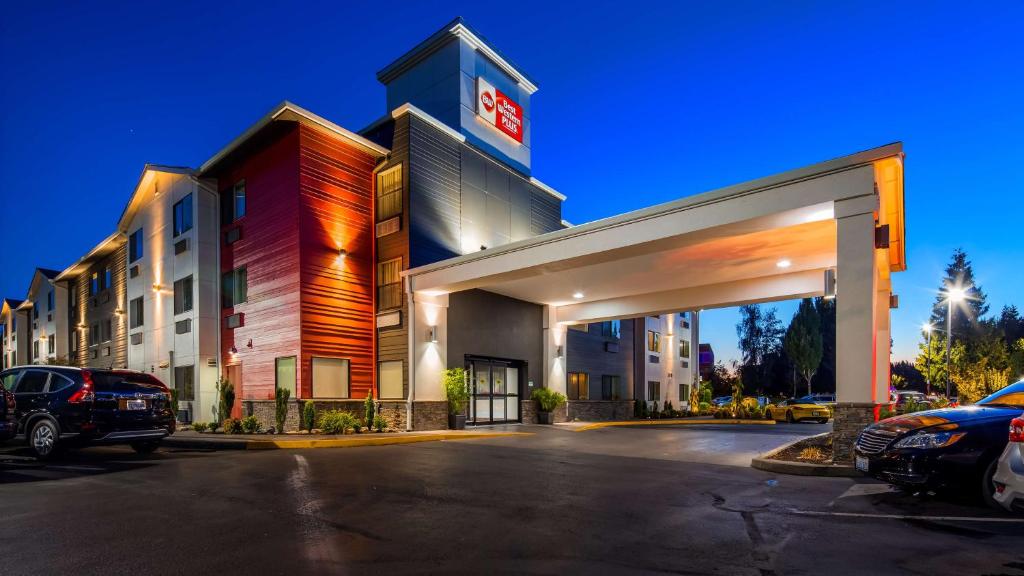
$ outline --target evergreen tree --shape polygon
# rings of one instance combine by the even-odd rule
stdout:
[[[975,281],[972,265],[965,252],[959,248],[954,251],[950,264],[946,268],[931,316],[931,323],[941,330],[946,330],[948,309],[947,294],[951,289],[961,289],[965,291],[965,301],[953,304],[952,330],[954,338],[976,336],[979,321],[989,311],[985,293]]]
[[[835,300],[818,297],[813,300],[819,317],[823,347],[823,352],[821,362],[812,380],[814,388],[821,392],[834,392],[836,388],[836,313]]]
[[[763,311],[756,303],[740,307],[740,321],[736,327],[739,347],[742,357],[742,363],[738,370],[740,376],[745,382],[753,384],[754,389],[765,389],[771,385],[766,381],[778,359],[781,348],[781,339],[784,333],[781,322],[777,319],[775,307]]]
[[[1009,305],[1002,308],[999,319],[996,321],[996,325],[1003,338],[1008,345],[1012,345],[1019,340],[1024,337],[1024,321],[1021,317],[1015,305]]]
[[[811,380],[821,362],[823,354],[823,346],[819,316],[811,299],[803,299],[786,332],[784,342],[784,348],[786,353],[795,366],[796,370],[803,378],[807,385],[807,393],[811,395]],[[794,382],[794,398],[796,394],[796,383]]]

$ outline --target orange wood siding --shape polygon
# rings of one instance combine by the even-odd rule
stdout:
[[[222,310],[221,319],[223,365],[241,364],[241,382],[233,382],[238,401],[274,399],[275,357],[300,356],[299,200],[299,130],[296,124],[292,128],[265,141],[255,136],[246,154],[226,169],[218,178],[221,194],[231,194],[233,185],[241,179],[246,180],[246,214],[234,223],[222,225],[222,232],[241,226],[241,239],[229,246],[221,235],[221,273],[243,266],[247,268],[247,302]],[[244,325],[235,329],[226,328],[225,318],[235,313],[243,313]],[[232,346],[238,350],[234,355],[230,351]]]
[[[300,129],[299,180],[299,208],[301,267],[301,328],[300,397],[312,397],[311,360],[314,356],[350,359],[350,398],[363,398],[374,383],[373,333],[375,320],[374,307],[373,205],[372,182],[375,157],[334,136],[303,125]],[[341,248],[347,253],[344,259],[338,258]]]

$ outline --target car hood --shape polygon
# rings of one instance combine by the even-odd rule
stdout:
[[[1009,420],[1020,414],[1020,408],[1000,407],[993,407],[973,405],[959,407],[930,410],[892,417],[869,426],[869,430],[881,432],[891,436],[896,436],[926,428],[937,427],[941,430],[951,430],[974,424],[978,424],[994,420]]]

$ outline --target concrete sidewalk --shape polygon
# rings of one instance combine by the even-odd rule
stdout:
[[[436,441],[480,439],[515,436],[529,436],[533,433],[520,432],[464,430],[441,430],[433,431],[370,433],[339,435],[311,435],[295,434],[273,435],[269,434],[235,435],[200,433],[189,431],[178,432],[162,441],[163,446],[174,448],[225,450],[307,449],[314,448],[337,448],[405,444]]]
[[[555,424],[555,426],[564,427],[579,432],[609,427],[655,426],[720,425],[776,425],[774,420],[726,419],[721,419],[698,417],[691,418],[661,419],[643,419],[619,421],[595,422],[567,422]]]

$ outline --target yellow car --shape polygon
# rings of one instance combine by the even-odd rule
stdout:
[[[767,418],[778,421],[784,421],[792,423],[807,420],[816,421],[820,423],[826,423],[832,416],[832,412],[829,406],[822,404],[818,404],[794,399],[791,399],[767,406],[765,414]]]

